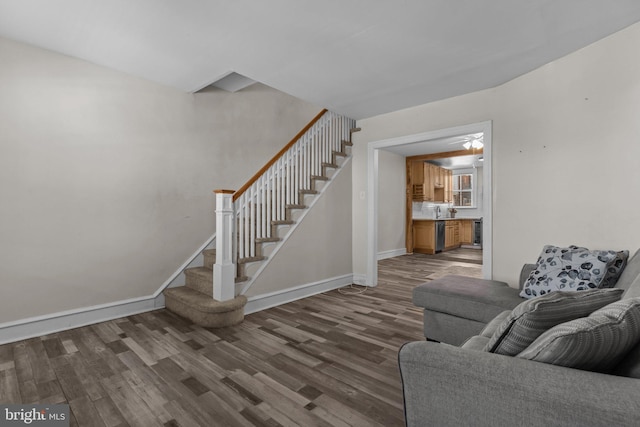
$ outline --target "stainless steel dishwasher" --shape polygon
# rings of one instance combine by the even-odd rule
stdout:
[[[435,221],[435,237],[436,243],[435,252],[437,253],[443,251],[445,246],[445,221]]]

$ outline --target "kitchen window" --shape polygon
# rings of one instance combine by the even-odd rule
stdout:
[[[474,193],[473,188],[473,174],[460,174],[456,175],[453,175],[453,203],[454,207],[475,207]]]

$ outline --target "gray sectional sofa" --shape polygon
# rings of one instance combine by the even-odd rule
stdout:
[[[559,366],[486,351],[487,343],[501,323],[524,299],[519,296],[519,290],[510,287],[505,283],[454,276],[449,276],[418,286],[414,292],[414,303],[424,308],[425,341],[404,344],[399,353],[399,362],[404,394],[406,422],[408,426],[460,426],[464,425],[485,426],[640,426],[640,344],[635,345],[609,374]],[[614,287],[622,289],[622,302],[640,299],[640,249],[628,262]],[[521,284],[535,265],[525,265],[521,274]]]

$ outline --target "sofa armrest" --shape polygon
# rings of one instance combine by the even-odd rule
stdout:
[[[399,353],[399,363],[403,386],[407,427],[428,425],[449,426],[473,425],[478,426],[518,425],[535,426],[569,425],[592,426],[637,425],[640,408],[640,380],[578,370],[479,351],[467,350],[444,344],[429,342],[414,342],[403,345]]]
[[[525,281],[527,280],[530,274],[537,266],[537,264],[524,264],[521,270],[519,280],[519,289],[522,290],[524,286]]]

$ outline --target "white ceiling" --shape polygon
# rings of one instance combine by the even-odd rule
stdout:
[[[422,155],[465,150],[463,144],[470,140],[476,139],[483,135],[481,134],[470,134],[448,137],[434,139],[412,143],[387,147],[383,150],[408,157]],[[482,155],[475,154],[474,150],[467,150],[468,155],[439,159],[431,162],[447,169],[460,169],[483,166],[478,160]]]
[[[193,93],[233,71],[312,103],[358,119],[496,86],[589,44],[640,20],[640,0],[629,0],[268,0],[0,0],[0,35],[66,54]]]

